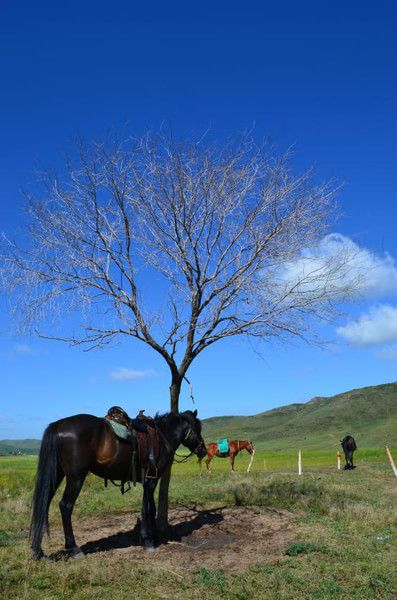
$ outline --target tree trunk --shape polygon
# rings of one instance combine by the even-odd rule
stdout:
[[[169,528],[168,517],[168,508],[169,504],[168,500],[169,492],[169,488],[172,466],[172,460],[170,465],[164,472],[160,480],[158,501],[157,524],[160,534],[164,536],[167,534]],[[179,412],[179,399],[182,382],[182,378],[179,374],[173,373],[172,378],[172,382],[170,388],[170,408],[172,412]]]

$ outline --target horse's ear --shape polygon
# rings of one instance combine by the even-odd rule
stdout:
[[[197,417],[198,412],[196,408],[193,413],[194,416]]]

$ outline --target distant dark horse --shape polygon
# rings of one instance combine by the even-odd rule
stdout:
[[[130,478],[133,448],[131,444],[117,439],[106,420],[92,415],[82,414],[62,419],[49,425],[45,431],[41,446],[33,502],[31,529],[31,540],[33,556],[37,560],[44,556],[41,546],[44,531],[48,529],[48,512],[51,501],[62,480],[66,476],[66,487],[59,505],[61,513],[65,538],[65,547],[71,556],[82,555],[82,551],[76,544],[71,521],[72,510],[88,473],[90,472],[104,479],[125,481]],[[158,480],[171,461],[178,446],[182,444],[201,459],[207,454],[201,432],[201,424],[197,416],[197,411],[186,411],[179,414],[172,413],[155,417],[154,422],[158,433],[158,456],[156,477],[145,477],[141,468],[136,469],[137,480],[143,484],[143,493],[141,531],[141,541],[143,546],[149,549],[153,548],[159,539],[155,520],[156,512],[154,493]]]
[[[346,463],[344,469],[347,470],[354,469],[353,460],[353,454],[357,447],[355,441],[353,437],[348,434],[341,442],[342,447],[345,457]]]
[[[216,456],[221,458],[230,457],[231,471],[234,471],[234,460],[238,453],[242,450],[246,450],[251,456],[251,461],[247,470],[248,472],[251,466],[253,457],[255,453],[254,447],[251,441],[245,440],[229,440],[229,450],[225,453],[221,453],[218,449],[218,443],[210,443],[206,444],[207,455],[207,459],[205,461],[207,470],[211,472],[210,464],[211,460]]]

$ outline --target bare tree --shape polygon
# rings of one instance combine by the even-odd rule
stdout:
[[[4,239],[2,276],[5,287],[13,293],[13,305],[26,323],[39,327],[43,320],[49,328],[48,315],[61,316],[62,334],[57,335],[52,327],[42,335],[93,348],[106,345],[121,334],[149,345],[164,358],[170,370],[170,408],[177,412],[182,382],[192,362],[209,346],[222,339],[233,336],[249,336],[266,340],[288,336],[313,337],[313,317],[329,318],[336,303],[350,293],[353,281],[346,276],[348,262],[343,254],[306,263],[302,268],[303,249],[314,247],[326,232],[333,207],[334,190],[329,184],[313,185],[311,172],[296,176],[291,172],[287,155],[273,157],[246,137],[222,147],[197,141],[176,142],[161,133],[122,143],[94,144],[89,150],[80,145],[76,165],[67,160],[64,176],[47,175],[39,196],[27,195],[28,236],[22,245]],[[166,526],[169,473],[160,482],[159,525]],[[77,334],[68,331],[63,317],[66,311],[78,311],[82,327]]]

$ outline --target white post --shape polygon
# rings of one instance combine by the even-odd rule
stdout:
[[[387,445],[386,447],[386,452],[388,457],[393,471],[396,477],[397,477],[397,469],[390,451]]]
[[[250,463],[249,464],[247,469],[247,473],[251,472],[250,471],[253,460],[254,459],[255,449],[254,449],[251,455]]]
[[[339,450],[337,453],[337,469],[340,470],[341,468],[341,456]]]
[[[301,475],[302,473],[302,463],[301,450],[299,450],[298,453],[298,475]]]

